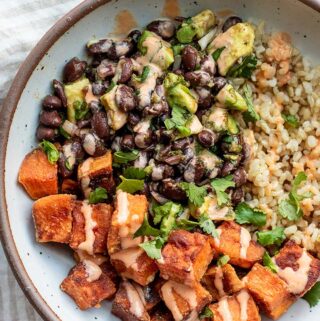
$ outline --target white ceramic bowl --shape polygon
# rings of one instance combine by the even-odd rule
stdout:
[[[53,78],[60,78],[61,70],[65,62],[73,56],[85,56],[84,45],[92,37],[106,37],[114,28],[115,16],[123,10],[127,10],[133,15],[139,26],[144,26],[148,22],[162,15],[164,1],[140,0],[99,1],[87,0],[57,23],[54,28],[47,33],[23,65],[16,78],[6,101],[1,116],[2,146],[2,179],[0,183],[1,199],[1,224],[3,245],[13,270],[23,290],[45,320],[82,321],[109,320],[117,320],[110,312],[110,303],[103,303],[101,308],[83,312],[79,310],[71,299],[59,289],[59,285],[74,264],[71,252],[62,246],[51,244],[40,245],[35,242],[34,231],[31,215],[32,202],[21,187],[17,183],[17,175],[20,164],[26,154],[37,145],[35,138],[35,132],[38,122],[41,98],[51,91],[50,84]],[[207,7],[222,15],[231,12],[225,9],[230,9],[243,18],[256,21],[265,20],[270,29],[290,32],[295,43],[314,64],[319,63],[320,34],[320,14],[297,0],[237,0],[213,0],[181,1],[168,0],[173,7],[177,3],[182,16],[190,16]],[[320,305],[310,310],[306,301],[300,300],[282,317],[280,321],[319,321]],[[313,6],[317,8],[317,1],[312,1]]]

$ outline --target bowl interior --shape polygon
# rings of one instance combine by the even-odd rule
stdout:
[[[40,295],[58,317],[62,320],[92,321],[97,320],[117,320],[110,312],[110,303],[103,303],[101,308],[83,312],[78,309],[70,298],[59,289],[59,285],[74,264],[71,251],[62,246],[51,244],[40,245],[35,242],[34,231],[31,215],[32,202],[17,183],[17,173],[22,160],[27,153],[37,145],[35,138],[35,132],[38,122],[41,98],[51,92],[50,84],[53,78],[60,78],[63,65],[69,59],[74,56],[85,57],[84,44],[90,39],[104,37],[115,30],[116,15],[126,10],[131,13],[139,27],[162,15],[164,5],[164,1],[142,0],[121,0],[110,2],[93,11],[77,23],[56,42],[41,60],[31,76],[22,94],[13,118],[9,134],[5,162],[5,175],[6,197],[10,226],[16,247],[25,270]],[[180,9],[180,14],[184,16],[190,16],[205,8],[210,8],[222,16],[230,14],[230,9],[235,13],[247,19],[258,21],[265,20],[269,29],[286,31],[291,34],[295,45],[302,50],[309,59],[315,64],[319,62],[318,53],[320,46],[320,39],[318,35],[320,14],[307,7],[298,1],[292,0],[248,0],[244,1],[218,0],[179,1],[167,0],[171,3],[165,11],[174,14],[175,3]],[[310,311],[306,302],[299,300],[280,321],[303,320],[315,321],[319,320],[320,305]]]

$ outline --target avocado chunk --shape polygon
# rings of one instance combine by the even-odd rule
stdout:
[[[117,130],[121,128],[126,124],[127,120],[127,114],[121,110],[119,108],[116,103],[116,98],[115,100],[117,90],[119,86],[117,85],[116,85],[108,92],[102,96],[100,98],[101,103],[104,107],[106,111],[107,112],[109,125],[113,130]]]
[[[228,131],[228,123],[229,115],[227,110],[223,108],[215,106],[213,106],[203,115],[202,120],[203,126],[215,132],[224,132]]]
[[[70,83],[64,86],[64,90],[67,100],[67,117],[70,122],[74,123],[76,122],[76,118],[75,113],[76,115],[75,106],[83,104],[85,98],[85,94],[84,89],[90,85],[90,81],[86,78],[82,78],[82,79],[76,81],[72,83]]]
[[[170,72],[166,75],[166,76],[163,83],[165,88],[165,89],[169,89],[169,88],[174,86],[179,83],[184,84],[182,85],[187,85],[187,83],[182,75],[178,75],[174,73]]]
[[[145,30],[139,39],[138,44],[138,48],[144,58],[143,62],[145,65],[147,59],[147,63],[152,63],[158,66],[162,70],[166,70],[172,64],[174,60],[174,56],[173,51],[170,44],[164,40],[156,34],[150,31]]]
[[[220,103],[227,108],[237,110],[243,112],[247,111],[248,107],[246,102],[244,98],[235,90],[231,84],[227,84],[221,89],[216,97],[216,100]]]
[[[229,114],[228,117],[228,132],[233,135],[235,135],[239,133],[239,128],[237,123],[233,116]]]
[[[217,50],[222,50],[217,60],[218,67],[219,73],[223,76],[227,75],[228,70],[237,62],[239,58],[244,57],[250,55],[253,51],[253,47],[255,35],[254,30],[251,24],[247,23],[239,23],[229,28],[226,32],[220,34],[212,41],[207,50],[209,54],[213,54]]]
[[[199,39],[205,35],[209,30],[211,28],[216,24],[216,18],[214,14],[211,10],[204,10],[195,16],[185,20],[182,24],[180,29],[177,31],[176,36],[180,43],[191,43],[194,38]]]
[[[177,106],[182,108],[186,108],[190,113],[194,114],[197,110],[198,105],[196,97],[193,96],[190,91],[188,87],[187,87],[181,83],[179,83],[175,85],[166,90],[166,96],[168,103],[170,107]]]
[[[186,126],[190,131],[190,135],[197,134],[201,132],[203,128],[203,126],[200,121],[198,117],[196,115],[192,115],[190,119],[187,121]]]

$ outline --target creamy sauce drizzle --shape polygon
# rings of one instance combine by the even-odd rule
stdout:
[[[117,260],[122,261],[127,268],[131,268],[136,269],[137,267],[137,258],[138,258],[143,254],[144,250],[139,247],[135,247],[137,248],[131,248],[117,252],[117,253],[111,255],[111,257],[113,260]]]
[[[143,242],[143,236],[132,239],[132,237],[125,237],[121,238],[121,247],[122,249],[126,249],[138,246],[139,244]]]
[[[303,252],[301,256],[297,261],[297,262],[299,266],[298,270],[294,271],[291,267],[287,267],[284,269],[279,268],[277,274],[287,283],[289,291],[294,294],[298,294],[304,291],[308,281],[308,276],[312,260],[310,256],[307,254],[306,250],[303,250]]]
[[[92,261],[88,260],[84,260],[83,262],[87,276],[87,278],[86,278],[88,282],[92,282],[98,280],[100,277],[102,273],[102,271],[100,267],[95,263]]]
[[[130,312],[134,315],[139,318],[142,317],[143,314],[145,310],[143,303],[140,298],[139,294],[134,286],[130,283],[126,281],[124,281],[123,284],[126,290],[128,298],[130,305]]]
[[[245,258],[247,257],[247,251],[250,244],[251,238],[251,236],[248,230],[242,227],[241,226],[240,235],[240,257],[244,259]]]
[[[218,228],[217,230],[216,228],[216,231],[218,235],[219,236],[214,238],[214,242],[217,248],[218,247],[220,246],[220,239],[222,232],[222,230]]]
[[[107,257],[106,257],[102,255],[90,255],[86,252],[82,250],[76,250],[76,255],[79,261],[81,262],[87,260],[94,262],[95,264],[100,265],[107,261]]]
[[[214,280],[214,284],[217,290],[220,297],[222,297],[226,295],[225,290],[224,292],[223,279],[223,272],[221,267],[219,266],[217,266]]]
[[[85,241],[79,244],[78,249],[86,251],[87,253],[92,255],[93,253],[93,247],[95,240],[95,235],[93,230],[97,223],[93,220],[92,215],[92,206],[87,203],[89,202],[85,201],[84,201],[81,208],[81,211],[84,216],[85,220]]]
[[[233,321],[233,319],[230,311],[228,302],[227,297],[225,297],[219,301],[218,306],[218,311],[221,316],[223,321]]]
[[[248,293],[246,290],[241,290],[241,291],[237,296],[236,298],[240,305],[240,320],[243,321],[247,321],[248,317],[247,311],[248,307],[249,294]]]

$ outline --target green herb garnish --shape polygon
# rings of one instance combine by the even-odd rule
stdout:
[[[105,188],[99,187],[94,190],[95,191],[90,192],[89,197],[89,202],[90,204],[94,204],[102,202],[108,198],[107,192]]]
[[[259,243],[263,246],[267,246],[272,245],[281,246],[281,245],[285,239],[284,228],[282,227],[276,227],[272,229],[273,230],[257,232],[257,239]]]
[[[252,73],[256,68],[257,64],[257,59],[255,55],[251,55],[246,57],[245,57],[240,64],[237,64],[231,67],[227,73],[227,77],[235,77],[233,78],[241,77],[249,79],[251,77]]]
[[[266,251],[263,256],[263,265],[272,271],[273,273],[277,273],[278,269],[276,265],[272,260],[270,256],[267,251]]]
[[[294,115],[286,114],[281,114],[283,119],[284,119],[285,123],[289,125],[290,127],[297,128],[299,127],[299,122],[298,118]]]
[[[183,182],[178,185],[185,191],[190,202],[191,203],[197,207],[199,207],[203,204],[204,200],[204,199],[207,195],[207,188],[204,186],[199,187],[193,183],[191,183]]]
[[[307,301],[309,304],[310,308],[311,308],[315,306],[319,303],[320,299],[320,281],[316,282],[314,286],[303,296],[303,299]]]
[[[226,47],[222,47],[217,49],[212,53],[212,58],[216,61],[218,60],[222,52],[225,48]]]
[[[49,162],[52,164],[54,164],[58,161],[59,157],[59,152],[55,145],[52,143],[46,140],[43,140],[39,145],[46,154]]]
[[[228,188],[233,187],[235,187],[235,183],[233,181],[233,177],[232,175],[228,175],[227,177],[215,179],[211,181],[211,185],[215,191],[217,196],[217,202],[219,206],[225,205],[230,203],[230,199],[229,195],[225,192]]]
[[[253,208],[252,208],[247,204],[244,201],[237,206],[235,210],[236,216],[236,222],[240,224],[251,224],[257,226],[262,226],[266,224],[266,215],[263,211]]]
[[[251,87],[249,85],[245,84],[243,87],[244,98],[248,107],[248,109],[247,111],[243,113],[243,119],[244,119],[246,123],[253,122],[253,123],[261,119],[260,118],[259,114],[256,111],[253,104],[252,91]]]
[[[123,164],[127,164],[128,162],[136,160],[139,156],[139,151],[137,150],[131,150],[133,151],[129,152],[118,151],[113,154],[113,161],[116,163]]]
[[[117,186],[117,189],[119,189],[125,192],[132,194],[138,191],[140,191],[144,189],[144,180],[134,179],[128,179],[121,175],[120,174],[120,178],[122,182]]]

